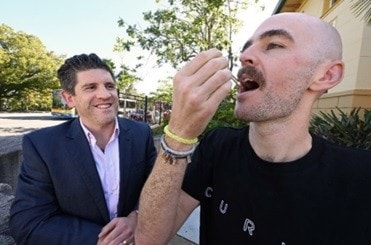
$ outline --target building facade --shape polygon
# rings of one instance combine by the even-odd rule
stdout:
[[[349,0],[280,0],[277,5],[273,14],[285,12],[300,12],[316,16],[333,25],[340,33],[343,43],[343,58],[345,65],[345,75],[342,82],[338,85],[319,98],[313,108],[313,113],[318,113],[319,111],[328,112],[338,107],[345,112],[349,112],[353,108],[358,107],[371,109],[371,24],[362,19],[362,16],[357,17],[352,10],[352,6],[355,1]]]

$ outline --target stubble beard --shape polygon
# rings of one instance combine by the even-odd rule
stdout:
[[[270,89],[265,86],[259,88],[263,94],[262,101],[258,103],[249,105],[245,104],[242,104],[237,101],[235,108],[235,118],[249,122],[261,122],[283,118],[290,116],[294,112],[298,106],[304,94],[307,89],[307,82],[311,77],[313,73],[313,69],[309,67],[303,71],[291,77],[292,78],[285,79],[285,83],[291,85],[285,87],[285,91],[279,94],[271,87]],[[265,81],[263,85],[266,85]]]
[[[94,120],[98,125],[103,126],[110,124],[113,122],[114,122],[118,112],[118,106],[117,104],[113,104],[111,109],[107,110],[99,111],[95,111],[94,116]]]

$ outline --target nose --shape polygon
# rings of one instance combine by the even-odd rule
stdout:
[[[102,86],[98,89],[97,93],[97,97],[102,99],[106,99],[111,97],[112,95],[108,89],[104,86]]]
[[[243,67],[244,66],[255,66],[257,62],[257,59],[253,46],[251,46],[246,48],[241,52],[240,57],[239,59]]]

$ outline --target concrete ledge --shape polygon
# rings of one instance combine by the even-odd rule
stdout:
[[[8,225],[10,216],[9,214],[10,206],[14,199],[14,195],[12,195],[12,189],[9,184],[0,183],[0,236],[0,244],[4,244],[9,245],[15,244],[14,240],[13,239],[10,235],[9,227]]]
[[[21,150],[22,134],[17,136],[8,136],[0,137],[0,183],[5,183],[9,184],[14,192],[17,185],[17,181],[19,173],[22,160],[22,148]]]

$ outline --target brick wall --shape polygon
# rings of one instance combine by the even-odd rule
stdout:
[[[342,92],[327,94],[325,94],[319,98],[313,106],[312,112],[316,114],[320,111],[326,112],[330,112],[330,110],[336,111],[336,107],[340,108],[340,109],[346,113],[348,113],[354,108],[360,107],[367,109],[371,109],[371,89],[356,89],[358,90],[353,90]]]

